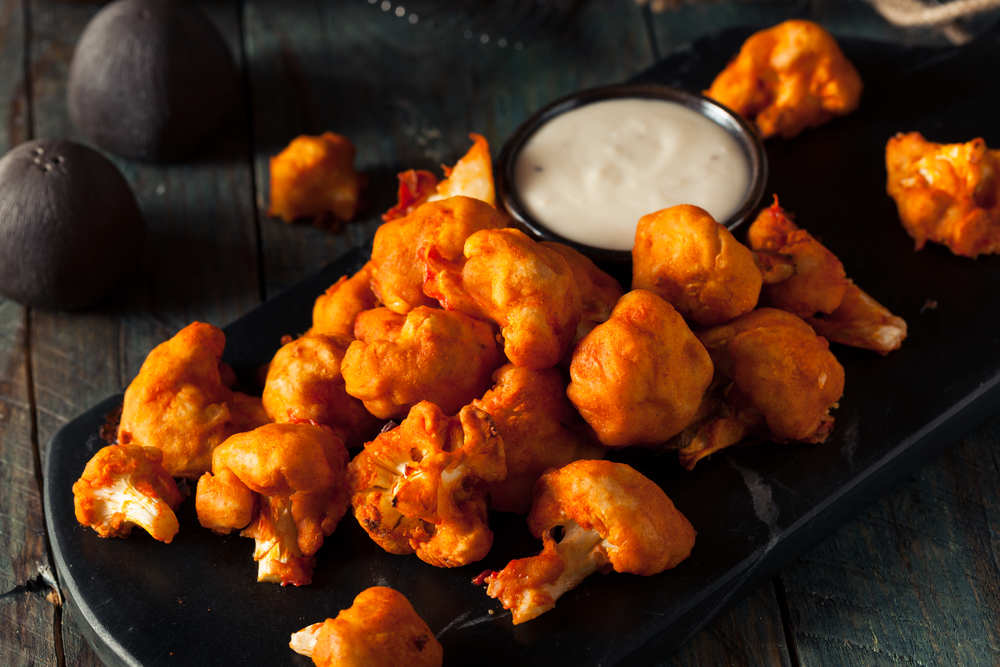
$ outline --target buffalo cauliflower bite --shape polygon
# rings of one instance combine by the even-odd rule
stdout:
[[[437,201],[455,196],[473,197],[495,207],[495,190],[489,146],[487,140],[480,135],[473,133],[469,135],[474,143],[463,157],[452,167],[442,165],[445,175],[445,180],[439,182],[436,176],[428,171],[410,169],[397,175],[399,182],[397,200],[397,204],[382,215],[382,221],[387,222],[407,216],[420,206],[429,201]]]
[[[634,445],[656,445],[669,439],[688,426],[694,416],[713,377],[713,368],[708,353],[673,306],[654,294],[644,290],[633,290],[622,297],[607,322],[599,325],[577,344],[570,367],[571,380],[566,395],[596,433],[601,443],[609,447],[624,447]]]
[[[961,144],[940,144],[927,141],[919,132],[899,133],[889,140],[886,147],[887,191],[896,203],[900,221],[907,232],[914,240],[916,250],[921,250],[928,240],[946,245],[954,254],[967,257],[1000,252],[1000,150],[989,150],[981,137]]]
[[[492,168],[492,160],[487,140],[479,134],[472,133],[468,136],[474,143],[463,157],[451,168],[443,167],[446,179],[436,184],[435,191],[428,197],[428,201],[436,201],[455,196],[464,196],[477,199],[495,207],[495,189]]]
[[[525,368],[542,369],[553,366],[562,359],[575,335],[582,316],[582,297],[570,265],[561,254],[536,242],[516,228],[480,230],[467,238],[462,255],[446,256],[435,247],[424,247],[421,254],[428,272],[424,287],[425,293],[438,299],[443,307],[497,323],[504,340],[504,352],[511,363]]]
[[[377,434],[382,422],[367,411],[362,402],[347,393],[340,365],[353,339],[338,335],[308,334],[286,344],[277,352],[269,365],[262,398],[265,410],[274,422],[285,423],[300,421],[309,421],[329,426],[348,447],[362,446],[364,442]]]
[[[291,635],[290,648],[300,654],[309,657],[319,667],[441,667],[444,649],[404,595],[388,587],[372,587],[359,594],[350,608],[343,610],[334,618],[310,625]]]
[[[378,302],[371,288],[371,281],[373,265],[370,261],[351,277],[343,276],[315,300],[313,311],[312,326],[308,333],[346,336],[350,338],[354,337],[354,326],[357,315],[363,311],[375,308]]]
[[[751,250],[755,252],[767,284],[763,287],[763,301],[766,305],[793,313],[801,318],[819,313],[831,313],[838,307],[849,284],[843,265],[838,258],[807,231],[797,226],[775,197],[772,206],[762,210],[747,231],[747,241]]]
[[[835,39],[819,25],[805,20],[790,20],[754,34],[742,46],[739,53],[715,79],[705,94],[755,123],[764,139],[776,134],[786,138],[794,137],[808,127],[816,127],[839,115],[846,115],[858,107],[863,86],[857,71],[844,55]]]
[[[884,355],[900,347],[907,334],[907,324],[854,284],[846,275],[843,265],[836,256],[805,230],[797,226],[775,197],[774,204],[762,211],[748,229],[747,239],[764,279],[762,302],[766,305],[787,311],[805,320],[821,335],[834,342],[875,351]]]
[[[432,248],[444,258],[461,257],[466,238],[477,231],[504,227],[504,220],[492,206],[474,198],[458,196],[421,205],[406,217],[383,223],[375,233],[372,251],[372,274],[371,287],[378,300],[394,312],[404,314],[418,306],[438,306],[437,301],[423,292],[426,269],[420,253],[421,249]]]
[[[136,377],[126,390],[118,432],[118,443],[158,447],[163,453],[163,465],[172,476],[194,479],[211,469],[212,450],[230,435],[254,428],[269,421],[260,399],[230,390],[222,381],[220,362],[225,345],[225,335],[214,325],[194,322],[150,352]]]
[[[780,443],[804,442],[811,443],[824,442],[832,429],[834,419],[830,414],[842,395],[845,381],[844,369],[830,351],[827,341],[818,335],[802,319],[783,311],[763,307],[724,325],[703,331],[699,335],[711,355],[724,386],[724,399],[679,452],[681,464],[690,471],[701,458],[755,434]]]
[[[270,207],[267,215],[289,222],[305,217],[317,217],[328,214],[341,221],[351,220],[357,208],[360,188],[360,178],[354,167],[356,149],[349,139],[331,132],[326,132],[319,136],[298,136],[284,150],[270,160]]]
[[[715,221],[706,210],[690,205],[677,205],[642,217],[638,222],[632,254],[633,262],[632,288],[648,290],[672,304],[683,317],[704,326],[712,326],[726,322],[755,308],[763,281],[751,252],[737,240],[725,226]]]
[[[213,452],[212,473],[206,473],[197,481],[196,508],[200,524],[222,535],[246,527],[240,535],[255,538],[254,559],[258,561],[258,581],[302,585],[310,584],[316,553],[326,537],[333,533],[350,502],[345,482],[348,454],[341,440],[326,426],[302,422],[291,424],[268,424],[248,433],[233,435]]]
[[[460,313],[420,306],[402,316],[384,307],[359,314],[356,327],[357,339],[351,343],[344,355],[341,368],[347,394],[361,400],[369,412],[381,419],[405,416],[412,406],[423,400],[431,401],[451,415],[488,390],[493,371],[501,364],[500,354],[491,326]]]
[[[416,405],[396,428],[384,431],[350,462],[348,476],[352,504],[356,518],[372,539],[388,552],[396,554],[415,554],[423,561],[439,567],[458,567],[483,559],[492,546],[493,535],[488,526],[486,495],[489,485],[505,478],[506,468],[502,441],[490,416],[478,408],[466,406],[454,417],[448,417],[434,404],[424,401]]]
[[[180,528],[175,512],[183,499],[173,478],[162,466],[162,453],[157,448],[134,445],[110,445],[99,450],[87,464],[80,479],[73,486],[75,514],[81,525],[92,527],[101,537],[126,537],[137,524],[158,541],[170,543]]]
[[[606,450],[594,441],[586,425],[565,394],[566,383],[560,370],[553,368],[538,371],[507,364],[494,373],[494,387],[472,405],[490,414],[503,441],[507,472],[505,479],[492,485],[490,492],[490,507],[495,510],[526,514],[531,510],[533,486],[544,471],[580,459],[602,459]]]
[[[536,556],[512,561],[502,571],[482,573],[475,581],[488,584],[487,594],[500,600],[504,607],[512,611],[514,624],[524,623],[553,608],[557,599],[593,573],[611,571],[650,576],[675,567],[690,555],[697,534],[688,520],[657,485],[628,465],[606,461],[581,460],[546,472],[535,486],[535,501],[527,521],[532,534],[543,541],[543,551]]]

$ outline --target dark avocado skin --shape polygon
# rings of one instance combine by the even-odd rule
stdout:
[[[108,159],[88,147],[66,140],[43,139],[22,143],[0,158],[0,294],[26,306],[47,310],[77,310],[93,304],[114,290],[139,261],[145,241],[145,223],[130,187],[118,170]]]
[[[206,142],[233,108],[239,92],[239,77],[231,53],[216,27],[197,9],[183,0],[118,0],[101,9],[86,26],[76,46],[69,70],[67,97],[71,118],[80,132],[99,147],[120,156],[145,162],[164,163],[188,157]]]

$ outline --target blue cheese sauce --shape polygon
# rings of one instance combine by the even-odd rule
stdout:
[[[738,209],[749,188],[750,166],[739,144],[724,128],[694,110],[670,101],[629,98],[591,103],[552,118],[529,138],[519,153],[515,166],[515,187],[524,206],[535,220],[563,238],[594,247],[631,251],[637,223],[641,216],[678,204],[692,204],[705,209],[721,223]]]

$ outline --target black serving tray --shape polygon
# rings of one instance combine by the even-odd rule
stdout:
[[[860,111],[790,140],[769,140],[770,192],[842,260],[850,277],[909,323],[910,335],[901,349],[883,358],[875,353],[833,346],[847,373],[833,436],[822,445],[734,447],[699,463],[692,473],[681,470],[674,455],[642,451],[617,454],[660,484],[699,532],[692,556],[675,569],[649,578],[614,573],[591,577],[543,616],[515,628],[508,613],[470,581],[485,568],[496,569],[539,548],[518,516],[493,514],[496,544],[484,562],[454,570],[432,568],[413,557],[386,554],[348,516],[320,551],[313,585],[298,588],[256,583],[251,539],[217,536],[199,527],[190,498],[180,509],[181,531],[170,546],[139,533],[126,540],[104,540],[74,521],[71,487],[101,442],[97,430],[122,398],[115,395],[65,426],[49,443],[44,474],[47,526],[61,582],[97,652],[110,665],[310,665],[286,647],[290,633],[348,607],[356,594],[372,585],[388,585],[404,593],[441,640],[447,665],[608,665],[650,662],[679,644],[905,477],[1000,408],[1000,307],[1000,257],[960,258],[936,245],[915,253],[885,192],[884,144],[896,131],[921,131],[929,140],[960,143],[981,135],[991,147],[1000,147],[1000,89],[994,73],[1000,62],[1000,31],[995,29],[963,47],[942,51],[844,39],[841,45],[866,82]],[[313,299],[339,276],[358,269],[366,256],[357,250],[226,328],[228,362],[248,372],[270,359],[282,335],[307,329]],[[751,32],[737,29],[695,43],[637,78],[701,91]]]

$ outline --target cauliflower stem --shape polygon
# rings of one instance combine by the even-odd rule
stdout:
[[[157,540],[169,543],[179,530],[179,524],[174,512],[167,503],[154,495],[144,493],[136,484],[136,480],[127,475],[112,478],[110,486],[94,488],[91,493],[93,501],[94,520],[97,524],[116,527],[110,533],[115,535],[128,533],[132,526],[140,526]]]
[[[584,528],[571,520],[565,525],[563,539],[557,542],[549,530],[543,537],[543,551],[536,556],[512,561],[501,571],[488,574],[483,580],[488,584],[487,594],[500,600],[504,607],[512,611],[515,625],[532,619],[553,608],[557,599],[580,584],[586,577],[608,566],[607,543],[596,530]]]
[[[254,559],[258,561],[258,582],[269,582],[282,584],[307,585],[311,582],[311,574],[315,559],[309,556],[303,556],[298,544],[298,532],[292,513],[292,502],[289,496],[260,496],[260,510],[254,522],[240,534],[245,537],[252,537],[255,541]]]

